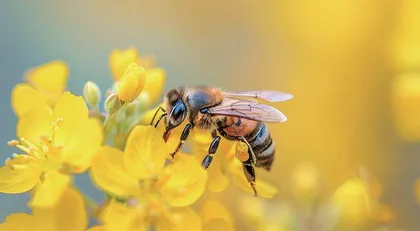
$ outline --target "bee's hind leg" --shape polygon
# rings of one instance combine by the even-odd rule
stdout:
[[[258,196],[258,194],[256,188],[256,177],[255,172],[254,165],[256,162],[256,157],[250,145],[246,140],[245,138],[242,138],[242,140],[238,142],[240,142],[245,143],[248,148],[247,147],[247,152],[248,156],[247,160],[243,161],[243,169],[244,173],[254,192],[254,196]]]
[[[216,131],[213,131],[212,134],[213,138],[214,138],[212,142],[209,147],[208,152],[208,153],[205,157],[202,162],[202,166],[206,169],[209,167],[213,159],[213,156],[216,152],[218,148],[220,141],[220,136],[218,136]]]

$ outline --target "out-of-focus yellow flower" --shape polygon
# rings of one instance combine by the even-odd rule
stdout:
[[[201,208],[200,213],[202,221],[204,231],[211,231],[215,230],[226,231],[234,231],[234,222],[232,217],[230,213],[226,207],[222,203],[215,200],[209,200],[204,203]]]
[[[365,222],[369,217],[372,210],[372,199],[367,187],[362,180],[358,178],[347,180],[347,181],[336,190],[333,197],[334,205],[338,210],[340,220],[343,224],[352,226],[359,227],[363,226]]]
[[[136,63],[138,64],[140,60],[138,51],[134,48],[129,48],[125,50],[116,49],[112,51],[109,57],[109,63],[113,77],[115,81],[119,81],[122,77],[124,73],[131,63]]]
[[[309,163],[301,163],[295,170],[292,175],[292,189],[294,193],[298,198],[303,199],[311,199],[315,197],[319,193],[320,187],[319,174],[316,168],[313,164]]]
[[[148,101],[150,105],[154,105],[159,102],[162,101],[162,93],[164,89],[166,82],[166,74],[164,70],[160,68],[154,68],[150,69],[146,69],[146,78],[144,88],[140,95],[142,97],[147,97]]]
[[[88,216],[86,212],[84,202],[80,194],[76,190],[69,188],[64,188],[61,198],[55,206],[47,209],[39,208],[36,207],[32,208],[32,215],[22,213],[12,214],[7,217],[4,223],[0,224],[0,231],[74,231],[83,231],[87,228],[88,222]]]
[[[295,223],[295,215],[293,211],[289,206],[279,203],[275,203],[262,200],[258,198],[251,197],[247,197],[242,199],[239,205],[239,209],[244,217],[244,223],[252,228],[248,230],[267,231],[288,231],[294,230],[293,226]]]
[[[30,111],[20,116],[17,127],[17,135],[20,141],[10,141],[9,145],[15,146],[21,150],[25,154],[18,155],[14,154],[12,159],[7,160],[5,165],[0,170],[0,192],[13,194],[26,192],[33,188],[39,183],[31,202],[32,206],[47,207],[54,206],[71,180],[70,174],[84,172],[90,165],[95,155],[99,151],[102,140],[102,129],[96,120],[88,118],[88,109],[82,97],[77,97],[66,91],[59,99],[53,110],[46,104],[37,105]]]
[[[12,107],[16,114],[19,116],[33,109],[37,105],[44,102],[52,107],[57,101],[66,88],[69,71],[67,64],[61,61],[53,61],[30,70],[25,77],[27,82],[16,85],[11,94]]]
[[[124,73],[119,83],[117,90],[117,94],[119,99],[124,102],[129,103],[139,96],[144,87],[146,79],[146,74],[145,70],[141,67],[134,63],[131,63]]]
[[[407,73],[403,74],[395,78],[392,88],[392,98],[394,110],[394,117],[397,130],[401,137],[409,141],[420,141],[420,120],[418,116],[420,113],[420,73]]]
[[[127,201],[126,204],[112,203],[105,210],[102,217],[107,229],[112,230],[143,230],[148,227],[153,226],[157,230],[200,230],[201,224],[199,217],[187,207],[193,203],[201,196],[205,189],[207,174],[193,158],[186,156],[180,156],[178,162],[165,166],[167,156],[170,152],[162,139],[162,133],[150,126],[137,126],[130,135],[124,152],[110,147],[104,147],[100,152],[92,165],[91,174],[94,181],[98,186],[110,194]]]

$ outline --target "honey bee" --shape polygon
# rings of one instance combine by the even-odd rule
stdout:
[[[160,121],[165,117],[165,130],[163,134],[163,139],[167,142],[172,130],[182,124],[186,118],[188,122],[182,132],[178,146],[171,155],[173,158],[188,138],[191,130],[195,128],[211,132],[213,139],[208,150],[208,153],[202,161],[202,166],[206,169],[209,167],[217,150],[222,137],[228,140],[241,142],[245,143],[248,148],[246,161],[242,161],[244,173],[254,192],[255,196],[258,196],[255,184],[256,179],[254,166],[262,168],[268,171],[270,170],[274,160],[275,148],[275,144],[269,131],[265,123],[274,123],[285,122],[287,119],[285,115],[277,109],[268,105],[260,103],[256,99],[268,102],[276,102],[285,101],[291,99],[292,95],[286,93],[274,91],[254,91],[232,92],[224,91],[219,88],[215,88],[202,86],[191,88],[181,87],[168,91],[164,98],[164,104],[165,108],[160,107],[156,112],[151,122],[151,126],[160,109],[163,113],[158,119],[155,125],[156,128]]]

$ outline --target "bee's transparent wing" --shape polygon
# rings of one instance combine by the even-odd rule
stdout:
[[[268,105],[260,104],[254,101],[250,100],[241,100],[235,99],[225,98],[220,106],[213,107],[209,108],[210,114],[215,115],[220,115],[238,117],[253,120],[267,122],[274,122],[272,123],[280,122],[284,122],[288,119],[284,114],[277,109]]]
[[[250,97],[270,102],[279,102],[289,100],[293,98],[291,94],[283,92],[277,91],[270,91],[263,90],[259,91],[252,91],[232,92],[223,92],[225,96],[230,98],[241,97]]]

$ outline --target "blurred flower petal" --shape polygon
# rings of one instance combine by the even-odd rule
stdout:
[[[132,177],[138,180],[148,179],[156,177],[162,170],[164,166],[166,161],[166,157],[165,144],[162,137],[162,134],[158,132],[155,128],[151,126],[146,126],[140,125],[135,127],[129,136],[124,154],[124,163],[127,170]]]
[[[0,168],[0,192],[4,193],[15,194],[26,192],[34,188],[39,181],[41,173],[39,166],[35,166],[38,163],[30,164],[29,161],[33,161],[23,155],[20,155],[15,158],[10,159],[6,165]]]
[[[165,168],[159,178],[159,180],[166,182],[161,186],[161,194],[170,205],[174,207],[181,207],[190,205],[196,201],[204,192],[207,181],[207,173],[195,159],[195,158],[186,155],[182,157],[184,158],[177,157],[175,163],[166,167]]]
[[[145,221],[144,217],[141,217],[145,214],[138,213],[140,212],[134,208],[129,207],[123,204],[115,202],[111,202],[105,209],[102,215],[103,222],[105,223],[105,231],[115,231],[119,230],[130,231],[146,231],[147,229],[148,225]]]
[[[11,214],[7,216],[4,222],[5,223],[0,224],[0,231],[27,231],[31,230],[36,231],[43,231],[37,227],[37,222],[35,218],[31,215],[23,213],[18,213],[16,214]]]
[[[48,209],[44,209],[36,207],[33,208],[33,214],[39,223],[45,226],[45,230],[58,231],[56,230],[65,231],[72,231],[85,230],[88,225],[88,217],[83,199],[79,192],[74,189],[70,188],[65,188],[59,201],[53,208]],[[46,228],[47,227],[51,228],[50,229]]]
[[[11,97],[11,101],[12,107],[17,116],[20,116],[32,110],[32,109],[41,105],[46,105],[47,103],[45,99],[41,93],[32,87],[25,83],[20,83],[15,86],[12,91]]]
[[[115,81],[119,81],[122,77],[128,66],[132,63],[139,63],[139,54],[136,48],[129,48],[125,50],[122,50],[116,49],[112,51],[109,57],[109,63],[113,77]]]
[[[128,197],[136,194],[138,187],[138,180],[129,175],[126,170],[124,166],[123,159],[124,158],[123,153],[118,149],[105,146],[101,150],[96,157],[92,164],[91,169],[91,176],[95,184],[99,187],[107,192],[117,195],[121,197]]]
[[[62,195],[68,186],[71,180],[70,176],[59,173],[59,172],[50,171],[44,174],[45,179],[42,183],[37,189],[30,203],[31,207],[50,208],[57,205],[63,195]]]
[[[234,231],[236,230],[232,227],[230,223],[223,219],[214,219],[216,220],[211,220],[211,221],[203,225],[203,231]]]
[[[148,100],[150,105],[154,105],[163,99],[163,92],[166,81],[166,74],[164,70],[159,68],[151,68],[153,69],[148,69],[146,72],[146,79],[145,83],[144,88],[141,94],[147,95]]]
[[[69,69],[66,63],[57,60],[45,64],[35,68],[29,71],[26,76],[26,80],[36,89],[45,96],[48,101],[51,107],[58,99],[67,86],[66,86],[69,73]]]
[[[192,209],[188,208],[179,208],[177,209],[172,209],[166,213],[164,218],[158,220],[155,226],[156,231],[198,231],[202,230],[202,224],[200,218]]]
[[[233,226],[234,222],[232,216],[224,204],[218,201],[214,200],[209,200],[204,203],[201,207],[200,213],[202,220],[202,224],[206,224],[214,220],[222,220],[226,222],[229,226]]]

